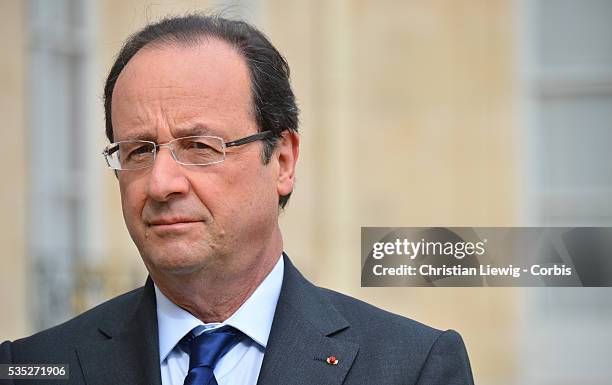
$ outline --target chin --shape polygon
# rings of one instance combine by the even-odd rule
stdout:
[[[206,267],[207,263],[202,257],[196,258],[190,255],[182,256],[175,253],[171,255],[168,253],[160,254],[159,251],[156,253],[144,254],[148,257],[143,256],[143,260],[149,271],[153,270],[155,274],[189,275]]]

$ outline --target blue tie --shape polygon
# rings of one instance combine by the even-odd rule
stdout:
[[[189,371],[184,381],[184,385],[218,385],[217,381],[214,375],[213,370],[218,360],[234,346],[239,342],[242,336],[242,332],[230,327],[222,327],[209,332],[205,332],[196,337],[194,336],[193,331],[186,336],[190,354]]]

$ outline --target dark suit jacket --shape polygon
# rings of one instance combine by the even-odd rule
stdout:
[[[285,268],[282,287],[257,385],[379,385],[394,384],[444,385],[473,384],[469,360],[461,337],[454,331],[442,332],[409,319],[386,312],[350,297],[328,290],[315,287],[303,277],[285,255]],[[65,323],[29,337],[0,345],[0,363],[56,363],[69,364],[69,381],[49,380],[49,384],[126,385],[161,385],[155,293],[152,281],[148,279],[145,286],[108,301]],[[328,365],[326,358],[333,355],[338,359],[338,365]],[[15,384],[33,384],[42,385],[44,381],[20,381]]]

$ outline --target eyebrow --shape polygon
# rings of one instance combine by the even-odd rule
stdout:
[[[119,140],[115,140],[118,141],[139,140],[156,142],[155,141],[155,135],[149,132],[143,131],[141,132],[132,132],[126,135]]]
[[[199,123],[195,123],[188,126],[182,127],[175,127],[171,128],[171,133],[175,138],[193,136],[207,136],[211,135],[216,136],[222,136],[218,132],[203,124]]]

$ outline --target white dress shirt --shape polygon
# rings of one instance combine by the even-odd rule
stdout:
[[[243,339],[219,360],[214,369],[215,377],[219,385],[255,385],[260,371],[283,279],[284,265],[282,255],[273,269],[248,299],[225,321],[221,323],[211,323],[205,324],[188,312],[172,302],[155,286],[157,309],[161,377],[163,385],[182,385],[189,369],[189,355],[180,348],[177,344],[188,332],[197,327],[195,334],[199,335],[203,331],[229,325],[239,330],[248,337]]]

